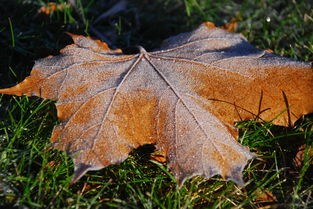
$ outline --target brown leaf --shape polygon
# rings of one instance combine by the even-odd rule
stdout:
[[[263,191],[260,189],[257,190],[257,194],[256,201],[255,199],[256,204],[262,204],[266,203],[268,204],[272,204],[278,201],[277,200],[277,199],[273,193],[269,191]]]
[[[166,155],[165,153],[161,153],[158,151],[151,154],[151,159],[160,163],[166,163]]]
[[[234,17],[230,20],[231,21],[221,26],[221,28],[225,30],[230,32],[234,32],[238,27],[238,22],[237,18]]]
[[[298,150],[295,157],[294,156],[293,162],[295,166],[295,167],[300,169],[303,164],[303,162],[305,158],[305,154],[309,155],[307,156],[311,158],[313,157],[313,150],[312,146],[306,145],[301,145],[298,149]],[[313,161],[310,163],[313,164]]]
[[[58,4],[54,2],[50,2],[40,8],[38,11],[39,14],[51,15],[52,14],[55,12],[60,11],[64,11],[64,10],[69,8],[70,6],[68,4],[64,3],[58,3]]]
[[[239,184],[243,184],[242,171],[246,164],[254,155],[236,141],[237,131],[233,126],[236,121],[251,119],[271,120],[278,125],[291,125],[302,115],[313,111],[312,91],[313,73],[310,63],[299,62],[277,56],[255,48],[247,42],[243,36],[215,28],[213,23],[205,23],[194,31],[177,35],[166,40],[158,51],[148,53],[142,47],[139,54],[124,55],[118,51],[109,49],[106,44],[81,36],[73,35],[74,44],[65,47],[58,56],[44,58],[36,62],[30,76],[12,88],[0,90],[0,93],[9,94],[35,96],[55,100],[60,124],[55,127],[51,139],[55,148],[66,151],[74,158],[75,170],[74,182],[89,170],[97,170],[110,165],[120,163],[127,158],[130,151],[144,144],[155,144],[158,151],[165,154],[170,168],[181,184],[187,177],[199,175],[209,178],[218,174]]]

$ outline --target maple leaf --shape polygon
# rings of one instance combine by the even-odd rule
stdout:
[[[77,180],[89,170],[97,170],[109,165],[121,163],[133,149],[145,144],[154,144],[159,151],[166,155],[170,169],[181,184],[188,177],[199,175],[209,178],[218,174],[239,184],[243,184],[242,171],[248,160],[255,157],[248,149],[237,142],[237,131],[233,126],[235,122],[248,119],[271,120],[275,124],[287,126],[292,124],[302,115],[313,112],[313,72],[310,63],[294,61],[257,49],[248,43],[242,35],[231,33],[215,27],[212,23],[204,23],[194,31],[177,35],[166,40],[159,50],[149,53],[142,48],[138,54],[125,55],[119,50],[112,50],[103,42],[82,36],[72,35],[74,43],[62,49],[60,55],[47,57],[36,62],[30,76],[14,87],[0,90],[0,93],[18,95],[37,96],[56,101],[57,114],[61,124],[54,127],[51,139],[55,148],[66,151],[74,159],[75,171],[73,181]]]

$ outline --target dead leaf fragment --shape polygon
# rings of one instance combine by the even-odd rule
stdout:
[[[307,154],[311,159],[313,156],[313,148],[311,146],[307,145],[303,145],[299,147],[295,157],[294,156],[293,162],[296,168],[300,169],[303,164],[304,158],[305,158],[305,154]],[[311,165],[313,162],[312,160]],[[308,153],[305,153],[306,152]]]
[[[51,139],[55,148],[65,151],[73,157],[75,168],[74,182],[88,171],[100,169],[109,165],[120,163],[127,158],[130,151],[144,144],[155,144],[158,151],[166,156],[170,169],[181,184],[188,177],[199,175],[209,178],[218,174],[239,184],[243,184],[242,171],[247,163],[254,155],[236,141],[237,131],[233,126],[234,122],[250,119],[272,120],[273,123],[286,126],[293,123],[302,115],[313,112],[313,73],[310,63],[294,61],[255,48],[247,42],[243,36],[217,28],[211,23],[205,23],[192,32],[180,34],[165,40],[159,51],[147,52],[140,47],[140,53],[132,55],[123,55],[118,51],[109,49],[106,44],[82,36],[72,35],[74,43],[62,49],[60,55],[47,57],[36,62],[30,76],[14,87],[0,90],[4,94],[36,96],[56,101],[57,112],[60,124],[55,126]]]
[[[256,203],[261,204],[268,203],[272,204],[278,201],[277,200],[277,199],[273,193],[269,191],[264,191],[258,190],[257,192]]]
[[[221,28],[225,30],[230,32],[234,32],[238,27],[238,21],[237,19],[233,17],[229,22],[221,26]]]
[[[158,161],[156,162],[162,163],[166,163],[167,159],[166,158],[165,153],[155,152],[151,154],[151,160]]]
[[[71,6],[65,3],[60,3],[50,2],[40,8],[38,11],[39,14],[51,15],[52,14],[55,12],[60,11],[64,11],[65,9],[70,7]]]

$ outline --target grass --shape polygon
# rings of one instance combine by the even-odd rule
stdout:
[[[198,177],[190,179],[179,189],[174,178],[164,165],[149,160],[149,153],[154,148],[146,146],[131,153],[130,157],[120,165],[112,166],[96,172],[90,172],[77,183],[71,186],[70,182],[73,171],[72,160],[64,153],[50,148],[49,139],[53,126],[57,123],[56,112],[53,102],[41,100],[37,98],[3,96],[0,100],[0,207],[7,208],[226,208],[313,208],[313,158],[310,149],[313,145],[312,129],[313,119],[309,116],[299,121],[294,128],[285,128],[274,126],[269,123],[260,123],[252,121],[244,121],[237,125],[240,129],[240,142],[250,147],[260,157],[247,165],[244,173],[246,188],[238,188],[233,182],[226,182],[217,177],[208,180]],[[150,50],[159,46],[163,39],[181,32],[192,30],[202,22],[208,20],[222,26],[234,17],[238,23],[237,32],[243,33],[252,44],[264,49],[271,49],[277,54],[301,60],[313,60],[313,6],[310,1],[254,0],[250,1],[172,0],[131,0],[126,7],[96,23],[93,22],[102,14],[114,6],[114,1],[76,0],[76,7],[71,7],[65,0],[56,0],[57,5],[63,5],[63,8],[47,15],[38,13],[39,8],[48,4],[46,0],[16,0],[8,1],[0,0],[0,87],[6,87],[20,81],[28,75],[35,60],[56,53],[71,41],[64,31],[91,36],[107,41],[112,47],[125,48],[136,45],[141,45]],[[296,166],[293,162],[299,147],[306,145],[303,152],[304,157],[301,165]]]

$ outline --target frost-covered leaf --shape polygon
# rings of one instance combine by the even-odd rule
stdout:
[[[146,52],[142,47],[137,55],[125,55],[119,50],[111,50],[105,43],[82,36],[72,35],[74,43],[62,49],[60,55],[47,57],[36,62],[30,76],[14,87],[0,90],[0,93],[20,95],[37,96],[47,99],[55,100],[60,124],[55,127],[51,139],[55,148],[66,151],[74,158],[75,170],[74,182],[89,170],[97,170],[109,165],[121,163],[133,149],[145,144],[155,144],[156,148],[166,156],[170,168],[181,184],[188,177],[199,175],[209,178],[218,174],[239,184],[243,184],[242,171],[248,160],[254,155],[236,141],[237,131],[233,126],[235,122],[248,119],[272,120],[273,123],[286,126],[291,125],[302,115],[313,112],[313,74],[311,63],[293,61],[256,48],[249,44],[243,36],[214,27],[212,23],[204,23],[194,31],[177,35],[164,41],[160,49],[153,52]]]

